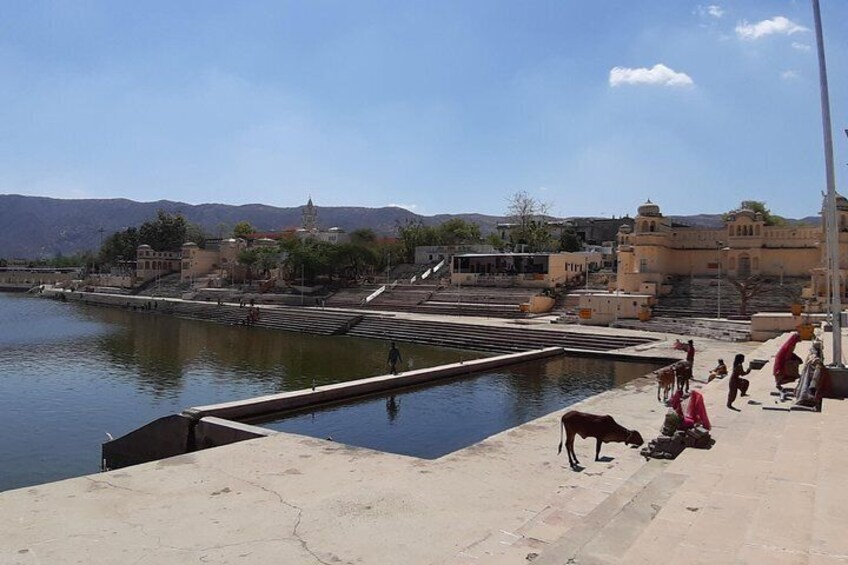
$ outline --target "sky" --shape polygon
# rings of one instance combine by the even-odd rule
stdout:
[[[818,214],[826,186],[813,14],[809,0],[738,0],[715,3],[680,0],[481,0],[408,2],[357,0],[128,2],[69,0],[51,2],[0,0],[0,193],[67,198],[112,198],[300,206],[311,196],[319,206],[402,206],[420,214],[465,213],[505,214],[510,196],[523,190],[561,216],[633,214],[649,198],[670,215],[726,212],[745,200],[763,200],[774,213],[795,218]],[[848,1],[821,0],[829,75],[837,187],[848,194],[848,38]]]

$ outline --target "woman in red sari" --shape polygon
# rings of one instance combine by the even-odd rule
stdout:
[[[676,411],[682,422],[681,427],[686,428],[699,424],[708,430],[712,428],[705,406],[702,394],[698,390],[693,390],[684,406],[682,391],[678,390],[672,397],[672,408]]]
[[[794,349],[800,338],[799,332],[793,332],[779,350],[775,358],[773,366],[773,372],[776,388],[782,392],[782,385],[793,381],[799,378],[798,369],[798,363],[793,361],[795,357]]]

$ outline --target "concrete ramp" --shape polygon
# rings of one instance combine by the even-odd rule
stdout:
[[[191,419],[182,415],[170,415],[155,420],[125,435],[103,444],[102,449],[102,466],[104,470],[116,469],[165,458],[183,454],[194,448],[190,446],[189,436],[194,424]]]

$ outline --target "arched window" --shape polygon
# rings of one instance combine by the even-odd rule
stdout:
[[[740,236],[742,232],[741,231],[741,227],[742,226],[738,225],[736,227],[736,236]]]
[[[656,227],[655,222],[653,221],[651,221],[650,226],[650,231],[653,232],[655,231]]]

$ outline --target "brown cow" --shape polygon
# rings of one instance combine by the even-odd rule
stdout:
[[[588,437],[596,437],[596,448],[595,461],[598,461],[602,443],[615,442],[623,442],[634,447],[640,447],[644,442],[639,432],[635,430],[628,430],[615,422],[612,416],[606,415],[595,415],[572,410],[565,413],[561,419],[561,439],[558,449],[558,455],[562,450],[564,429],[566,437],[565,441],[570,465],[573,468],[579,465],[574,449],[574,435],[578,434],[584,439]]]
[[[673,364],[657,371],[656,376],[658,386],[657,393],[657,397],[658,401],[667,402],[668,398],[674,391],[676,372]],[[662,391],[662,398],[659,396]]]

